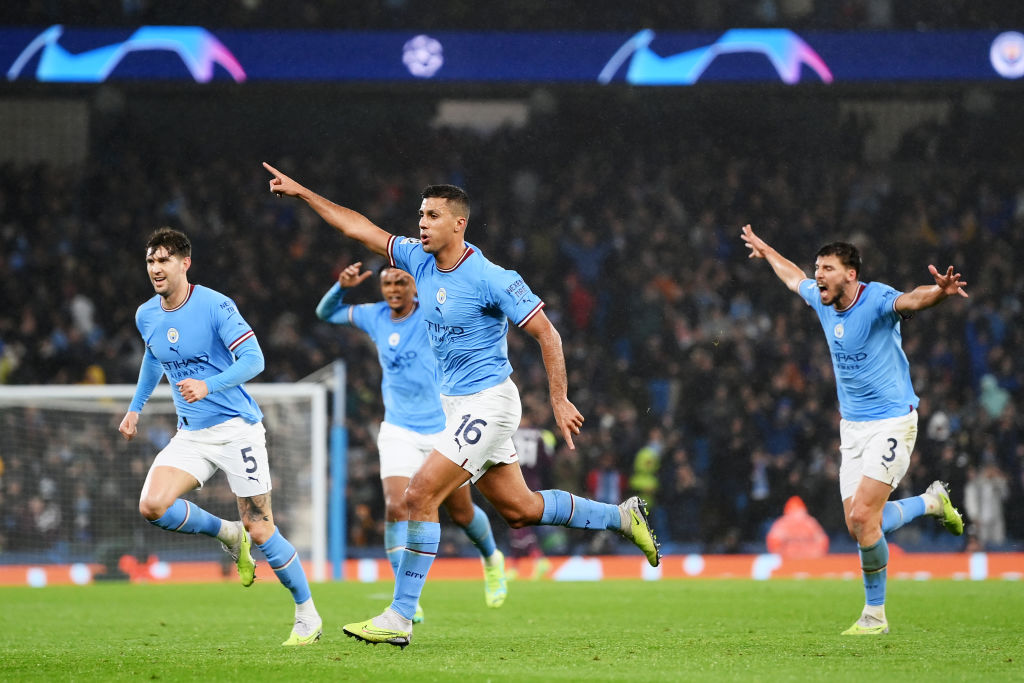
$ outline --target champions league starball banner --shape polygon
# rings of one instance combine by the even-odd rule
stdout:
[[[1019,82],[1024,75],[1024,34],[1016,31],[891,32],[796,32],[786,29],[732,29],[718,33],[671,32],[643,29],[631,34],[547,32],[523,33],[284,31],[209,29],[197,26],[144,26],[133,29],[96,29],[56,25],[42,28],[0,28],[0,63],[8,82],[82,83],[168,81],[192,81],[198,83],[320,82],[327,83],[553,83],[675,87],[711,83],[775,83],[792,86],[854,83]]]

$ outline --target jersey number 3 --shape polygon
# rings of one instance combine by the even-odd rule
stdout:
[[[897,440],[893,438],[890,438],[887,440],[890,446],[889,455],[883,455],[882,458],[885,462],[891,462],[896,459],[896,455],[895,450],[898,444]]]

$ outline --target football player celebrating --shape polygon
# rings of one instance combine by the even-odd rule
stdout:
[[[304,645],[319,640],[323,625],[312,599],[308,582],[296,550],[275,526],[270,501],[271,482],[261,410],[242,385],[264,369],[264,358],[254,333],[230,299],[212,289],[188,283],[187,272],[191,264],[191,244],[185,233],[162,227],[151,235],[146,246],[146,265],[156,295],[141,305],[136,314],[136,324],[145,346],[136,392],[118,430],[128,441],[136,437],[141,410],[164,374],[173,387],[173,400],[178,418],[178,431],[153,462],[141,491],[139,512],[153,525],[169,531],[216,537],[236,562],[242,586],[254,583],[255,563],[249,552],[254,541],[283,585],[290,590],[295,603],[295,626],[283,646]],[[218,469],[223,470],[236,499],[242,521],[228,522],[179,497],[203,485]]]

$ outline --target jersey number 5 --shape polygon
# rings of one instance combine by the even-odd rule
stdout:
[[[256,458],[250,455],[253,447],[246,447],[240,450],[243,462],[246,463],[246,467],[245,471],[248,475],[257,471],[257,462]]]

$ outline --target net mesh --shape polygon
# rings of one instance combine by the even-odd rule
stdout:
[[[117,431],[133,387],[126,388],[126,396],[90,395],[81,387],[73,387],[63,396],[50,393],[38,396],[0,394],[0,563],[100,563],[113,568],[125,554],[144,560],[154,556],[166,561],[229,559],[215,539],[168,532],[148,524],[138,512],[139,495],[152,460],[175,433],[176,419],[169,391],[157,391],[147,404],[140,419],[138,437],[127,443]],[[269,384],[247,386],[263,410],[273,487],[272,506],[276,523],[300,553],[309,558],[312,544],[312,433],[313,399],[308,395],[277,395]],[[217,472],[203,488],[184,495],[214,515],[230,520],[239,519],[236,500],[222,472]],[[118,393],[106,387],[101,394]]]

